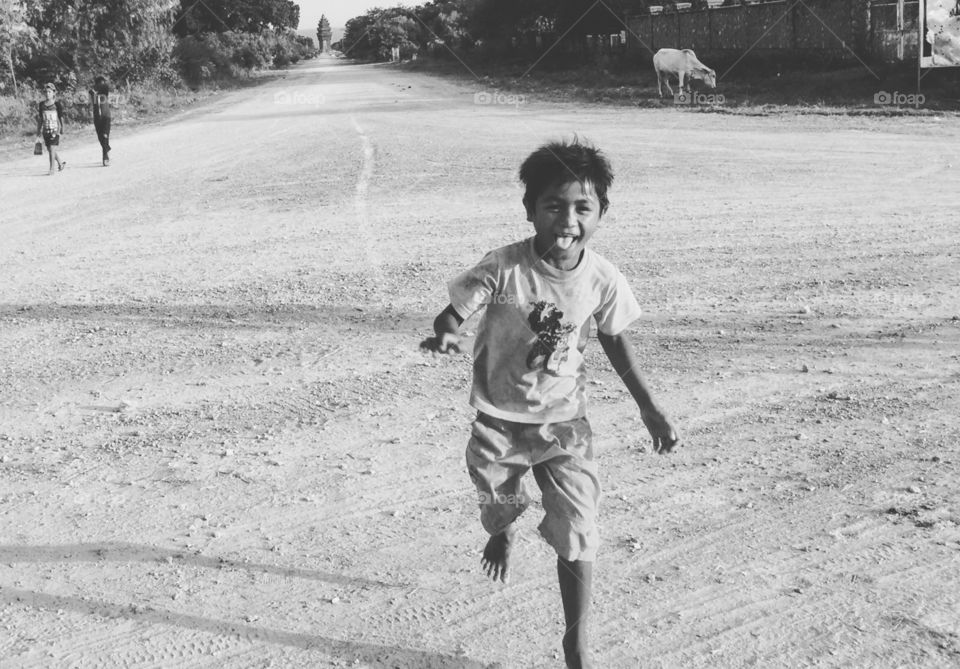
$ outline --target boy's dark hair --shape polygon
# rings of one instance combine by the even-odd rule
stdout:
[[[573,181],[591,184],[595,190],[601,209],[601,215],[606,212],[609,204],[607,191],[613,180],[613,175],[610,163],[600,150],[574,136],[572,142],[560,141],[551,142],[542,146],[532,153],[521,165],[519,175],[526,188],[523,200],[525,206],[529,211],[534,207],[538,198],[546,189],[555,184]]]

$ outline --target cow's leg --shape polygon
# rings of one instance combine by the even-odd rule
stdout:
[[[664,82],[670,93],[671,98],[672,97],[674,96],[674,92],[669,82],[669,76],[664,76]]]
[[[663,98],[662,87],[662,83],[661,74],[659,70],[656,71],[656,72],[658,84],[658,89],[659,97]]]
[[[685,73],[682,69],[678,74],[679,86],[680,93],[683,94],[685,90],[684,87],[684,77]],[[687,87],[689,87],[689,79],[687,82]]]

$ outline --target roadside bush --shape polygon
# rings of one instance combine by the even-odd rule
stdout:
[[[180,38],[174,50],[174,58],[185,81],[195,87],[205,83],[234,79],[249,75],[254,70],[271,66],[282,67],[316,55],[309,37],[306,44],[298,40],[293,31],[277,33],[268,29],[260,34],[234,31],[219,33],[203,33]]]
[[[282,39],[276,39],[272,45],[273,57],[273,65],[276,67],[282,67],[298,61],[299,57],[294,51],[289,43]]]
[[[299,46],[303,59],[307,59],[315,57],[318,52],[318,50],[314,43],[313,39],[307,36],[300,35],[296,35],[295,40]]]
[[[269,43],[269,49],[272,55],[272,63],[274,67],[282,67],[296,63],[303,59],[311,58],[316,55],[316,51],[310,38],[303,36],[299,36],[293,31],[276,32],[272,31],[264,31],[264,39]]]
[[[5,95],[0,96],[0,135],[7,135],[22,136],[35,133],[36,127],[38,97],[26,90],[22,90],[19,96]]]
[[[24,65],[19,75],[20,80],[29,88],[32,82],[40,87],[47,82],[52,82],[61,90],[72,88],[76,84],[77,78],[75,73],[76,69],[72,56],[67,52],[61,51],[44,52],[40,51],[32,53],[24,61]]]
[[[246,73],[269,66],[271,61],[271,55],[264,39],[259,35],[251,33],[230,31],[218,35],[223,49],[228,53],[230,62],[235,67],[233,74],[235,75],[239,72]]]
[[[225,52],[219,37],[216,33],[203,33],[196,35],[190,35],[180,39],[174,49],[174,56],[183,77],[189,84],[196,86],[223,77],[230,76],[230,54]]]

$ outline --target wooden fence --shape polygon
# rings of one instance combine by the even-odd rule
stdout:
[[[904,60],[917,57],[916,16],[919,10],[917,0],[806,0],[800,4],[793,0],[769,0],[759,3],[715,7],[708,9],[672,11],[654,15],[646,14],[627,17],[627,50],[649,50],[651,54],[660,48],[690,48],[702,54],[736,56],[749,53],[757,55],[773,54],[811,56],[840,61],[853,61],[875,58],[886,60]]]

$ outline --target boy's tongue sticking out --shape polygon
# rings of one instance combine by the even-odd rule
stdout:
[[[579,262],[581,252],[599,224],[602,214],[602,209],[595,188],[589,181],[583,182],[574,179],[555,183],[545,189],[531,206],[528,201],[528,220],[533,223],[536,233],[535,245],[538,254],[546,262],[561,270],[573,270]]]

